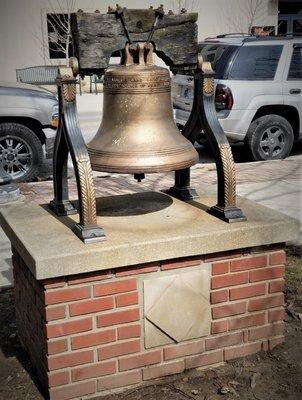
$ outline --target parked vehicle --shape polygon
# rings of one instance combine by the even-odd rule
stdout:
[[[215,101],[218,118],[221,125],[231,143],[244,141],[255,160],[279,159],[287,157],[291,151],[294,141],[302,137],[302,37],[285,36],[263,37],[256,37],[245,35],[221,35],[200,43],[200,52],[205,61],[210,61],[216,73],[215,85],[216,83]],[[176,75],[172,80],[172,92],[175,121],[181,128],[186,123],[192,106],[193,96],[193,77],[183,75]],[[202,143],[205,138],[201,135],[198,141]]]
[[[0,83],[0,162],[4,170],[11,175],[13,181],[18,182],[31,180],[38,175],[45,158],[52,158],[54,140],[58,123],[58,105],[57,98],[50,92],[37,86],[20,83]]]

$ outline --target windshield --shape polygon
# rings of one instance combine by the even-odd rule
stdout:
[[[238,47],[238,46],[231,45],[219,43],[205,43],[200,45],[199,46],[199,52],[205,61],[211,62],[213,68],[216,74],[215,77],[218,79],[225,79],[227,69],[231,60],[233,55]]]

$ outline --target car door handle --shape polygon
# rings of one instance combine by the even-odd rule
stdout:
[[[301,89],[297,89],[299,88],[295,89],[290,89],[289,93],[292,94],[300,94],[301,93]]]

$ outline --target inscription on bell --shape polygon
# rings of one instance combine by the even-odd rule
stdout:
[[[169,91],[171,86],[169,74],[161,74],[153,75],[151,74],[144,76],[148,71],[142,71],[141,76],[118,76],[111,76],[109,71],[107,75],[105,73],[104,86],[104,91],[109,93],[113,89],[120,92],[124,92],[124,89],[128,90],[135,89],[142,90],[140,89],[145,89],[146,93],[150,89],[157,89],[164,92],[168,89]],[[123,67],[128,69],[129,72],[129,67]]]

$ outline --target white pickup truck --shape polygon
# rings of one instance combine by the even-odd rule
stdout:
[[[215,38],[208,39],[200,43],[200,52],[205,61],[210,61],[216,73],[216,85],[215,102],[218,119],[230,142],[245,142],[255,160],[279,159],[287,157],[291,151],[294,141],[302,137],[302,37],[285,36],[259,37],[232,34],[234,35],[221,35]],[[186,123],[192,106],[193,94],[193,80],[191,76],[177,75],[172,78],[172,92],[175,121],[181,128]],[[204,140],[201,133],[199,143]]]

